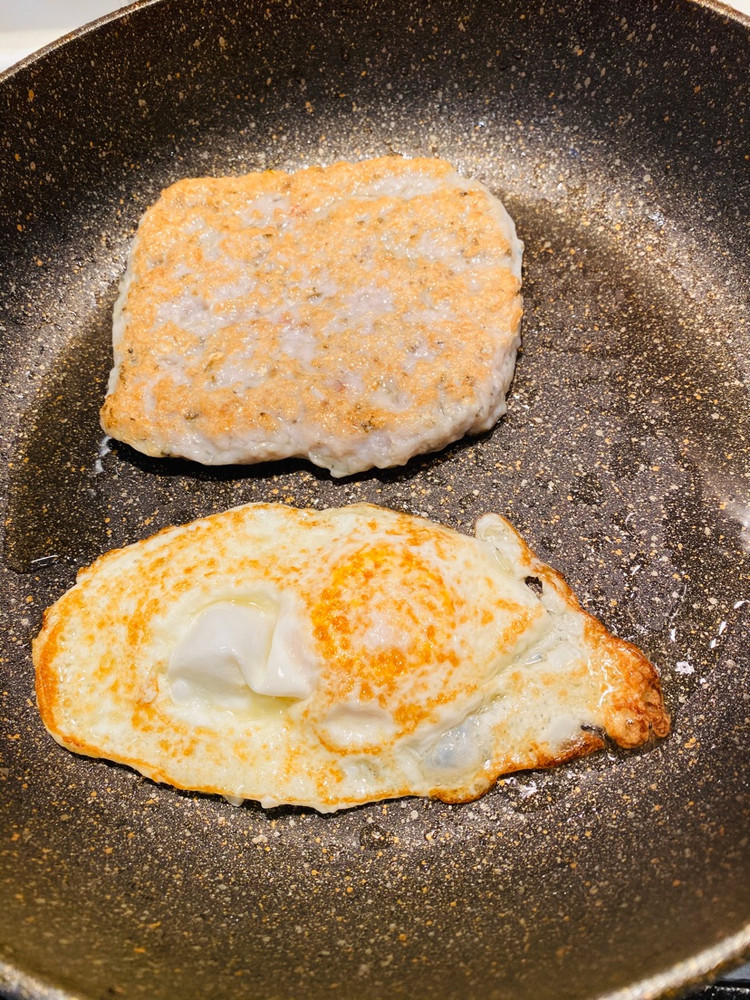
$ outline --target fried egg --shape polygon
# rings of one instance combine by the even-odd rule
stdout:
[[[537,559],[507,520],[490,513],[479,520],[474,538],[421,518],[365,504],[320,511],[273,504],[248,504],[174,528],[100,557],[48,611],[34,646],[39,711],[52,737],[70,750],[127,764],[159,783],[274,806],[293,803],[327,812],[396,796],[419,795],[456,803],[482,796],[504,772],[553,765],[601,747],[606,737],[630,749],[669,731],[656,670],[644,655],[583,611],[560,575]]]
[[[415,454],[438,449],[466,434],[489,430],[502,415],[520,341],[522,244],[502,203],[480,182],[462,177],[443,159],[386,157],[296,171],[268,171],[237,177],[184,179],[169,187],[143,217],[131,249],[113,320],[114,364],[100,418],[106,433],[151,456],[179,456],[209,465],[245,463],[301,456],[341,477],[367,469],[405,464]]]

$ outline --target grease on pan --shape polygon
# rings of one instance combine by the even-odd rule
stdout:
[[[101,420],[107,433],[152,456],[182,456],[211,466],[302,456],[340,476],[403,464],[416,454],[437,449],[468,434],[489,430],[503,414],[520,338],[522,244],[505,209],[483,184],[463,178],[445,160],[386,157],[293,172],[269,171],[239,177],[187,179],[170,186],[142,218],[114,314],[114,363]]]
[[[151,778],[183,788],[258,800],[265,806],[290,803],[331,811],[389,797],[419,795],[461,802],[481,796],[503,772],[555,764],[601,747],[605,734],[624,747],[635,747],[669,730],[655,669],[637,649],[613,636],[581,608],[560,576],[539,561],[507,521],[492,513],[480,519],[473,539],[427,520],[363,503],[320,512],[271,504],[249,504],[175,528],[106,555],[79,574],[78,583],[50,609],[34,646],[39,709],[51,735],[70,750],[127,763]]]

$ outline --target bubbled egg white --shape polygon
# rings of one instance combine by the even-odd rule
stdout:
[[[562,579],[534,556],[508,522],[493,514],[481,519],[474,539],[426,520],[364,504],[320,512],[269,504],[249,504],[157,535],[99,558],[49,611],[34,647],[40,713],[51,734],[68,749],[129,764],[153,780],[271,806],[287,802],[329,811],[394,796],[421,795],[459,802],[479,796],[507,771],[551,764],[600,747],[605,733],[624,746],[635,746],[668,728],[655,670],[644,656],[583,612]]]

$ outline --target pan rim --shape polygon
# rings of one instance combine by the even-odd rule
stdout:
[[[165,0],[136,0],[110,13],[90,21],[42,47],[6,69],[0,72],[0,86],[19,73],[68,43],[108,23],[125,17],[138,10],[165,2]],[[750,16],[720,0],[687,0],[688,4],[709,10],[736,21],[750,30]]]
[[[750,922],[739,931],[715,945],[710,946],[697,954],[672,966],[664,972],[654,974],[629,986],[600,996],[597,1000],[657,1000],[678,991],[682,995],[686,995],[694,989],[701,989],[717,979],[724,971],[729,971],[750,958]]]
[[[46,44],[0,72],[0,86],[16,75],[75,39],[82,37],[108,23],[126,17],[136,10],[162,3],[164,0],[135,0],[113,11],[92,20]]]
[[[722,15],[731,17],[750,28],[750,16],[726,3],[721,0],[689,0],[690,3],[712,10]]]
[[[739,931],[722,941],[675,965],[626,987],[590,999],[593,1000],[658,1000],[662,997],[675,994],[686,995],[691,991],[708,985],[726,971],[730,970],[750,958],[750,922]],[[43,980],[0,959],[0,983],[10,987],[9,1000],[85,1000],[82,994],[47,985]]]

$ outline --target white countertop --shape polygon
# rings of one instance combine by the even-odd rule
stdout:
[[[0,71],[72,30],[126,5],[130,0],[0,0]]]
[[[70,31],[99,17],[126,6],[129,0],[0,0],[0,72],[26,56]],[[732,0],[731,6],[750,16],[750,0]]]

